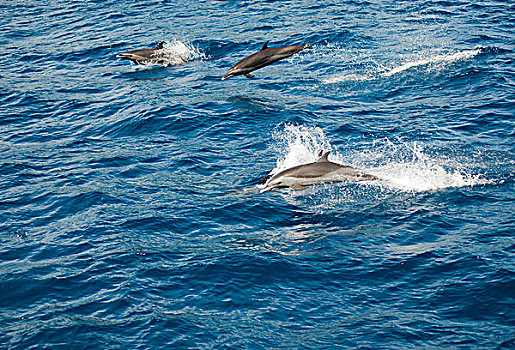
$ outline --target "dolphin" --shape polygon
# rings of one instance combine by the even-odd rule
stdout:
[[[163,51],[164,46],[164,42],[160,42],[156,47],[148,49],[142,49],[124,52],[116,57],[120,58],[127,59],[137,64],[168,64],[169,60]],[[185,58],[181,56],[181,61],[185,62],[189,61]]]
[[[380,180],[376,176],[366,173],[362,170],[351,166],[346,166],[331,162],[328,159],[329,151],[323,154],[316,162],[296,166],[285,170],[275,175],[269,179],[265,177],[261,184],[265,184],[264,188],[260,190],[261,193],[269,191],[276,188],[284,188],[289,187],[296,190],[302,190],[312,185],[339,182],[356,182]]]
[[[313,49],[309,42],[303,46],[292,46],[272,48],[268,48],[268,40],[259,51],[243,59],[230,68],[222,80],[224,80],[237,75],[243,75],[249,78],[255,77],[249,73],[251,72],[264,67],[291,56],[306,49]]]

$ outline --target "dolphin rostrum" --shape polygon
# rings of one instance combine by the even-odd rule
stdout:
[[[163,49],[164,47],[164,42],[160,42],[156,47],[148,49],[142,49],[125,52],[116,56],[119,58],[127,59],[137,64],[166,64],[170,63],[170,57],[167,56]],[[180,57],[183,62],[187,62],[188,58]]]
[[[243,59],[230,68],[222,80],[224,80],[237,75],[243,75],[249,78],[255,77],[249,73],[251,72],[264,67],[291,56],[303,50],[313,48],[309,42],[303,46],[292,46],[272,48],[268,48],[268,40],[259,51]]]
[[[260,192],[266,192],[276,188],[284,188],[289,187],[296,190],[302,190],[312,185],[340,182],[355,182],[379,180],[376,176],[367,173],[357,168],[350,166],[346,166],[331,162],[328,159],[329,151],[323,154],[316,162],[296,166],[285,170],[275,175],[269,179],[264,178],[265,186]]]

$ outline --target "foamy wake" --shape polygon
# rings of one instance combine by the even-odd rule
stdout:
[[[416,142],[395,144],[386,139],[374,142],[364,151],[347,151],[345,156],[334,150],[321,129],[317,127],[298,126],[287,124],[284,129],[276,132],[274,137],[277,141],[275,145],[279,157],[275,168],[271,171],[270,176],[286,169],[298,165],[313,162],[318,159],[320,151],[332,151],[329,159],[334,162],[342,164],[355,166],[382,179],[374,185],[402,190],[416,192],[442,189],[452,187],[458,187],[480,185],[492,183],[479,174],[475,174],[471,168],[474,164],[466,166],[464,160],[442,155],[429,155],[430,150]]]
[[[437,71],[443,69],[450,64],[458,61],[470,59],[482,53],[483,49],[481,48],[471,49],[424,57],[418,56],[410,59],[406,62],[392,67],[385,68],[383,63],[375,63],[375,69],[368,65],[365,72],[342,72],[324,79],[321,81],[325,84],[332,84],[350,81],[364,81],[377,79],[381,77],[390,77],[409,70],[425,67],[427,72]]]
[[[351,81],[355,81],[356,82],[372,80],[374,79],[373,75],[364,74],[348,73],[341,73],[334,76],[327,78],[322,81],[325,84],[333,84]]]
[[[424,146],[415,141],[403,143],[394,143],[387,139],[375,142],[367,151],[353,154],[356,163],[366,165],[368,171],[383,180],[382,185],[399,189],[416,192],[442,189],[446,188],[482,185],[490,183],[485,177],[471,169],[477,168],[477,164],[469,164],[465,157],[455,155],[449,156],[442,154],[434,153],[430,146]]]
[[[193,45],[190,43],[184,43],[177,39],[173,39],[175,40],[165,42],[162,50],[157,50],[154,55],[159,62],[165,61],[163,63],[159,63],[165,66],[173,66],[183,64],[183,63],[198,59],[205,59],[205,54]]]
[[[422,66],[428,66],[431,70],[431,66],[435,65],[439,66],[455,62],[457,61],[469,59],[481,53],[483,51],[479,48],[472,50],[465,50],[457,52],[446,54],[437,55],[432,57],[424,58],[409,62],[407,62],[399,66],[393,68],[385,72],[381,73],[381,75],[386,77],[394,75],[410,69]]]

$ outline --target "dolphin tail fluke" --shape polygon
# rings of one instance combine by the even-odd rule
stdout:
[[[304,49],[312,49],[314,48],[310,45],[310,41],[308,41],[308,42],[304,47]]]

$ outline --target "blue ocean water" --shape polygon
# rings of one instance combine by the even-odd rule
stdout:
[[[515,187],[515,5],[510,1],[183,1],[26,1],[0,1],[0,44],[2,48],[0,79],[0,347],[7,349],[125,349],[148,348],[206,349],[449,348],[515,348],[515,281],[514,277]],[[260,194],[258,184],[263,176],[315,160],[321,150],[331,150],[331,161],[361,167],[383,181],[360,184],[344,183],[315,186],[303,191],[284,189]],[[236,77],[221,82],[221,78],[235,62],[260,49],[265,41],[272,47],[310,43],[315,47],[255,72],[255,78]],[[163,40],[170,64],[139,66],[115,57],[124,51],[154,46]]]

